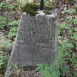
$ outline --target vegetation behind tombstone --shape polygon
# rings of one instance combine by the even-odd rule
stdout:
[[[58,21],[59,21],[58,26],[58,51],[59,55],[58,53],[59,57],[58,55],[59,59],[59,72],[57,72],[53,71],[51,67],[49,67],[46,65],[38,65],[38,66],[37,70],[41,70],[39,71],[42,72],[44,76],[45,77],[51,77],[51,74],[53,74],[53,77],[59,77],[54,75],[57,75],[57,73],[60,74],[60,77],[77,77],[77,72],[76,74],[77,70],[77,16],[76,18],[77,14],[77,3],[75,3],[73,2],[76,0],[70,1],[72,0],[59,0],[62,1],[63,4],[66,4],[67,2],[68,6],[70,6],[71,5],[71,7],[68,7],[69,8],[65,10],[65,9],[62,11],[60,17]],[[1,34],[2,39],[5,39],[5,41],[3,41],[0,45],[0,56],[1,54],[0,59],[0,73],[4,73],[6,68],[7,60],[9,54],[10,54],[13,44],[14,38],[15,38],[18,24],[19,14],[20,6],[21,8],[23,4],[15,1],[15,2],[7,4],[6,2],[1,0],[0,5],[0,32],[2,32],[2,36]],[[45,5],[49,5],[48,2],[48,0],[45,4]],[[71,3],[75,4],[73,6],[70,4],[73,4]]]
[[[48,6],[49,2],[50,1],[46,0],[47,1],[41,0],[38,4],[36,3],[27,3],[22,6],[21,5],[21,10],[22,12],[26,12],[26,13],[31,15],[34,16],[39,12],[36,11],[41,10],[45,10],[43,12],[47,14],[51,14],[52,9],[55,9],[49,5]],[[46,5],[46,3],[47,3],[47,4]]]
[[[4,72],[5,72],[8,60],[10,54],[12,49],[14,39],[16,35],[18,23],[19,16],[18,5],[16,2],[11,3],[7,3],[3,0],[0,1],[0,77],[4,77],[1,75],[2,73],[4,76]]]

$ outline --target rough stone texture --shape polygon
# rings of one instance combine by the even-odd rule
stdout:
[[[15,63],[18,67],[29,66],[36,66],[38,64],[52,64],[50,63],[54,60],[57,53],[57,45],[56,30],[56,19],[57,19],[55,14],[51,15],[41,15],[39,14],[35,16],[26,15],[24,12],[21,17],[21,21],[19,26],[16,38],[14,47],[13,48],[9,62],[9,63],[11,62]],[[4,77],[8,77],[7,75]],[[7,70],[6,74],[8,72]]]
[[[43,15],[32,16],[24,14],[22,14],[21,18],[21,22],[19,28],[16,39],[16,42],[13,49],[12,54],[11,60],[15,62],[16,65],[24,67],[22,66],[34,66],[38,64],[50,64],[52,59],[55,55],[57,51],[56,50],[56,36],[55,38],[56,30],[55,32],[56,28],[56,18],[50,16],[50,17],[46,15],[41,16]]]

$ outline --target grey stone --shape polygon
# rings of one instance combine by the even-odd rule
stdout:
[[[16,40],[16,44],[15,42],[14,48],[12,52],[15,52],[12,54],[12,58],[11,59],[17,64],[15,65],[24,66],[34,66],[38,64],[42,64],[47,63],[45,64],[50,64],[52,59],[56,53],[57,52],[56,49],[56,36],[55,38],[56,32],[56,18],[50,16],[49,18],[47,15],[40,16],[42,15],[34,16],[32,16],[24,14],[22,14],[21,21],[17,35]]]
[[[57,19],[56,14],[48,15],[43,15],[39,14],[35,16],[26,15],[24,12],[21,16],[21,20],[18,30],[17,35],[15,40],[15,44],[13,48],[9,62],[9,63],[12,62],[18,66],[20,67],[27,66],[36,66],[38,64],[51,64],[53,60],[54,60],[57,53],[57,40],[56,35],[57,37],[56,26],[56,21]],[[9,76],[4,76],[7,77]]]
[[[57,46],[56,48],[56,15],[55,17],[46,15],[41,15],[33,16],[27,15],[23,13],[21,17],[21,21],[18,31],[16,38],[15,44],[11,55],[11,61],[15,62],[15,64],[22,67],[23,66],[34,66],[38,64],[50,64],[52,59],[55,55],[57,51],[56,50]]]

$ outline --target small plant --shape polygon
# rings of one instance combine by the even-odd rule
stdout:
[[[59,65],[58,67],[58,61],[57,60],[59,59],[57,59],[53,62],[52,62],[51,66],[49,66],[45,64],[38,64],[36,70],[37,71],[39,71],[41,73],[42,77],[60,77],[60,73],[58,69]]]
[[[7,18],[3,16],[0,16],[0,27],[1,29],[5,28],[5,27],[7,23]]]
[[[71,39],[77,41],[77,33],[73,33],[71,37]]]
[[[11,27],[9,32],[8,36],[11,40],[15,40],[14,39],[16,35],[17,30],[16,27]]]
[[[65,13],[73,14],[77,11],[74,9],[70,9],[65,11],[67,12]]]
[[[18,25],[18,21],[16,20],[11,20],[13,19],[9,20],[8,25],[9,26],[13,27],[17,25]]]
[[[74,25],[76,25],[77,23],[77,17],[67,16],[66,19],[68,22]]]
[[[3,73],[4,72],[7,65],[7,58],[3,51],[0,51],[0,73]]]
[[[14,6],[10,4],[8,4],[5,2],[1,2],[0,5],[1,10],[2,9],[9,10],[13,10],[14,8]]]
[[[77,18],[76,16],[73,20],[73,24],[76,25],[77,25]]]
[[[6,3],[5,2],[1,2],[0,4],[0,8],[4,8],[6,5]]]
[[[42,77],[51,77],[51,73],[50,69],[47,65],[43,64],[38,64],[37,67],[36,71],[39,71],[42,75]]]
[[[10,40],[6,41],[3,41],[2,45],[1,43],[0,46],[0,50],[7,53],[10,53],[12,49],[13,42]]]

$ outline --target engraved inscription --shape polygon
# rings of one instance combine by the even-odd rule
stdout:
[[[15,43],[14,48],[12,52],[14,52],[14,55],[13,53],[11,58],[13,58],[12,60],[17,64],[20,66],[34,66],[38,64],[47,63],[45,64],[50,64],[53,57],[54,57],[54,53],[56,52],[56,47],[55,49],[56,45],[55,38],[56,18],[54,21],[52,17],[49,17],[45,15],[44,16],[40,15],[36,16],[32,16],[24,14],[22,14],[21,21],[18,32],[16,38],[16,45]],[[18,59],[15,59],[16,58]]]

